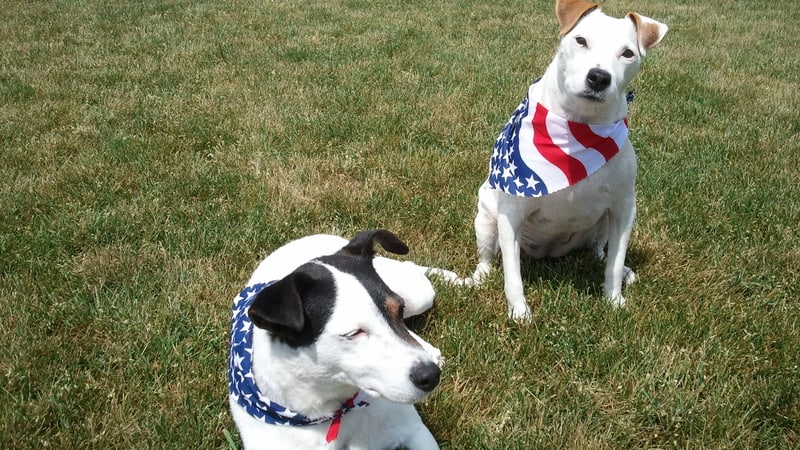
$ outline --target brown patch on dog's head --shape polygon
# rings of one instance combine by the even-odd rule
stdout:
[[[403,303],[401,299],[391,296],[386,299],[385,304],[386,310],[389,316],[393,319],[398,320],[402,320],[403,310]]]
[[[590,2],[583,0],[556,0],[556,17],[558,21],[560,29],[560,35],[563,36],[573,29],[580,19],[590,12],[600,7],[599,4]]]
[[[666,31],[662,31],[657,23],[651,20],[646,20],[640,15],[634,12],[630,12],[625,16],[632,20],[635,26],[637,33],[637,38],[640,49],[649,50],[661,41]]]
[[[412,337],[404,322],[403,316],[404,312],[404,301],[393,293],[386,297],[383,303],[379,307],[390,326],[401,339],[415,347],[421,347],[419,343]]]

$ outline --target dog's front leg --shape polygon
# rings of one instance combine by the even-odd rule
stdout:
[[[631,195],[624,198],[622,207],[609,213],[608,234],[608,247],[605,271],[604,290],[606,296],[614,306],[620,307],[625,305],[625,299],[621,293],[623,279],[628,285],[637,279],[635,273],[629,268],[624,265],[629,241],[632,230],[636,212],[635,196]]]
[[[498,203],[498,215],[497,220],[498,240],[503,264],[504,276],[504,287],[508,308],[508,315],[510,319],[518,321],[530,321],[531,313],[524,296],[524,288],[521,275],[520,256],[520,238],[522,223],[529,213],[524,202],[520,202],[517,197],[509,197]]]

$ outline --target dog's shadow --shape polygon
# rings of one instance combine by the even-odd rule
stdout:
[[[436,307],[435,303],[434,306],[420,314],[410,317],[404,319],[406,326],[410,329],[416,332],[426,329],[428,321],[428,316],[435,313]]]
[[[563,283],[569,284],[574,290],[592,295],[603,295],[603,287],[604,273],[606,262],[597,258],[593,251],[587,250],[581,250],[572,252],[560,258],[546,258],[538,259],[522,256],[521,263],[521,274],[523,282],[526,287],[533,286],[551,285]],[[629,248],[626,257],[626,265],[636,272],[638,268],[645,266],[650,257],[641,249]]]

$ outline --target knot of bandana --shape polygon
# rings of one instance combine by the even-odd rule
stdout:
[[[307,426],[331,421],[332,424],[327,436],[328,442],[335,440],[342,415],[352,410],[368,406],[365,393],[359,392],[352,398],[347,400],[339,409],[329,416],[312,419],[269,400],[260,391],[256,385],[252,369],[252,324],[246,312],[258,294],[271,283],[260,283],[245,288],[234,298],[230,336],[231,342],[228,365],[229,392],[238,404],[244,408],[249,415],[265,423],[276,425]]]
[[[533,97],[533,84],[529,89],[528,94],[517,108],[496,140],[490,163],[488,182],[490,187],[514,195],[528,197],[537,197],[549,194],[573,185],[591,175],[617,154],[628,138],[628,125],[626,119],[606,124],[589,124],[570,121],[551,113]]]

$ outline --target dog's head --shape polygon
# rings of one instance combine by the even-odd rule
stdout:
[[[556,0],[556,13],[562,38],[557,55],[560,90],[582,103],[615,103],[624,102],[626,87],[638,71],[642,60],[647,51],[659,43],[668,31],[667,25],[633,12],[620,19],[607,16],[600,9],[600,5],[582,0]]]
[[[298,376],[318,377],[332,384],[352,386],[376,397],[382,397],[394,402],[411,403],[422,400],[439,384],[440,370],[433,358],[410,333],[403,321],[404,301],[385,284],[373,267],[374,247],[377,242],[387,251],[397,254],[406,254],[409,248],[393,234],[385,230],[373,230],[359,234],[337,253],[306,263],[284,278],[263,289],[251,305],[248,314],[253,324],[266,331],[275,344],[283,347],[282,354],[307,362],[306,372]]]

